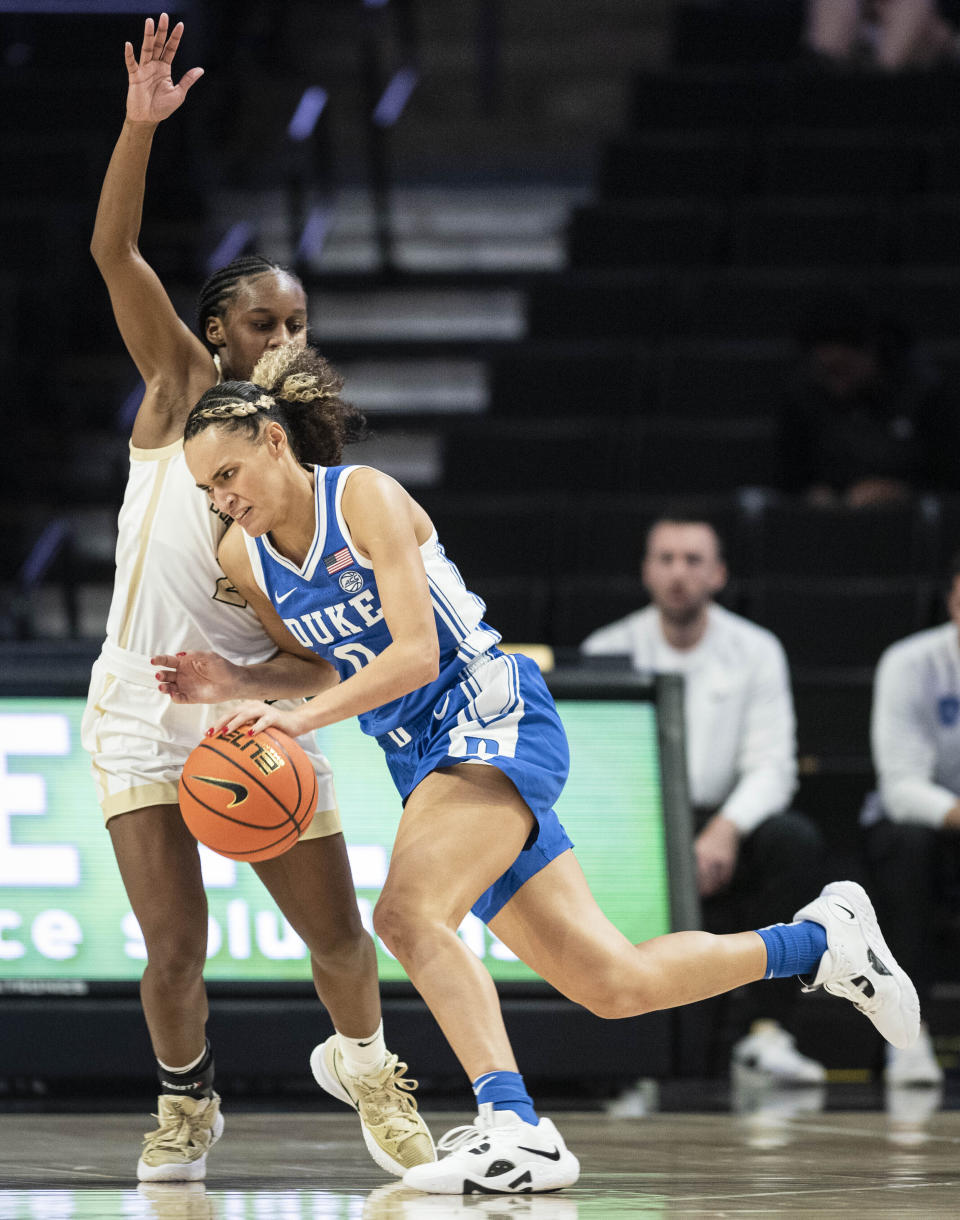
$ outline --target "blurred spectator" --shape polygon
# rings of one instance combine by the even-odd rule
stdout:
[[[768,924],[779,912],[798,910],[822,871],[823,845],[818,831],[805,817],[788,809],[796,784],[795,721],[786,659],[780,642],[770,632],[717,605],[714,600],[728,579],[720,539],[712,526],[700,519],[662,518],[649,530],[641,574],[653,604],[591,634],[580,647],[585,655],[625,654],[637,670],[683,674],[685,690],[686,745],[690,796],[694,808],[696,869],[705,929],[715,933]],[[753,1017],[754,1027],[733,1047],[733,1061],[779,1083],[817,1083],[825,1077],[821,1065],[800,1054],[789,1031],[800,988],[790,978],[738,996],[744,1007],[732,1020],[742,1033]]]
[[[883,316],[851,294],[839,293],[823,297],[801,320],[798,336],[802,364],[778,419],[781,489],[804,494],[813,504],[873,507],[905,500],[914,492],[957,488],[956,457],[959,434],[955,405],[935,369],[920,355],[902,325]]]
[[[883,69],[926,68],[957,58],[956,34],[934,0],[808,0],[806,44],[815,55],[832,62],[867,62]]]
[[[948,909],[954,917],[960,907],[960,554],[952,564],[947,604],[951,622],[920,632],[895,643],[883,653],[876,672],[871,730],[873,759],[879,788],[868,800],[863,815],[867,855],[872,872],[876,905],[894,952],[914,977],[924,1012],[927,1007],[934,963],[931,945],[939,916]],[[936,1085],[943,1079],[925,1026],[916,1047],[904,1052],[889,1048],[885,1077],[890,1084]]]

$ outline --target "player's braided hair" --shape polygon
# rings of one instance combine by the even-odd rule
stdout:
[[[254,369],[251,382],[226,381],[207,390],[188,416],[184,432],[184,442],[213,424],[258,437],[266,421],[276,420],[286,431],[294,454],[299,462],[326,466],[339,465],[344,444],[366,438],[367,432],[366,419],[360,410],[339,398],[344,379],[314,348],[287,344],[264,353]]]
[[[206,337],[206,321],[212,316],[222,319],[242,280],[269,272],[281,272],[300,282],[295,273],[288,268],[259,255],[244,255],[233,260],[212,274],[202,285],[197,303],[196,318],[199,337],[212,353],[216,350]]]

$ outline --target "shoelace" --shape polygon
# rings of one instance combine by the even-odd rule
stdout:
[[[203,1118],[206,1108],[189,1115],[178,1106],[163,1121],[158,1114],[153,1115],[161,1125],[156,1133],[146,1133],[145,1140],[149,1140],[151,1148],[159,1148],[184,1151],[194,1142],[194,1120]]]
[[[376,1126],[387,1125],[387,1138],[399,1139],[420,1133],[420,1127],[416,1118],[417,1104],[412,1094],[419,1083],[404,1076],[408,1066],[392,1056],[382,1074],[375,1079],[376,1083],[369,1083],[371,1078],[357,1077],[364,1106],[365,1117],[370,1124]]]
[[[437,1143],[438,1150],[447,1151],[455,1151],[460,1149],[480,1138],[488,1139],[489,1133],[485,1128],[478,1128],[475,1123],[455,1127],[444,1134]]]

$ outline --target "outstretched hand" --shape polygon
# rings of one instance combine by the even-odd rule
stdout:
[[[249,735],[253,735],[271,727],[275,727],[293,738],[309,733],[311,729],[308,710],[284,711],[258,700],[248,700],[241,703],[229,713],[225,715],[207,731],[207,735],[212,736],[230,732],[245,726]]]
[[[130,42],[125,43],[124,53],[128,75],[127,118],[132,121],[157,123],[168,117],[181,105],[189,89],[203,74],[203,68],[195,67],[186,72],[177,85],[173,85],[171,68],[184,28],[181,21],[168,33],[169,19],[167,13],[161,13],[155,29],[152,17],[146,19],[139,63]]]
[[[213,652],[191,651],[173,655],[163,654],[151,657],[151,664],[162,667],[155,675],[160,692],[169,695],[173,702],[179,704],[217,703],[239,697],[242,691],[241,681],[243,669]]]

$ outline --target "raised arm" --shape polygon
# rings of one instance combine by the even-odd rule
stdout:
[[[123,340],[146,384],[146,393],[134,430],[134,443],[145,448],[159,447],[180,437],[188,409],[216,378],[211,356],[177,314],[157,275],[141,256],[138,246],[148,160],[156,125],[179,108],[192,84],[202,75],[202,68],[193,68],[174,86],[170,70],[183,30],[182,22],[168,32],[168,16],[161,14],[155,31],[152,19],[146,20],[139,62],[130,43],[125,44],[128,87],[126,119],[109,164],[101,192],[90,250],[109,290],[113,311]]]

